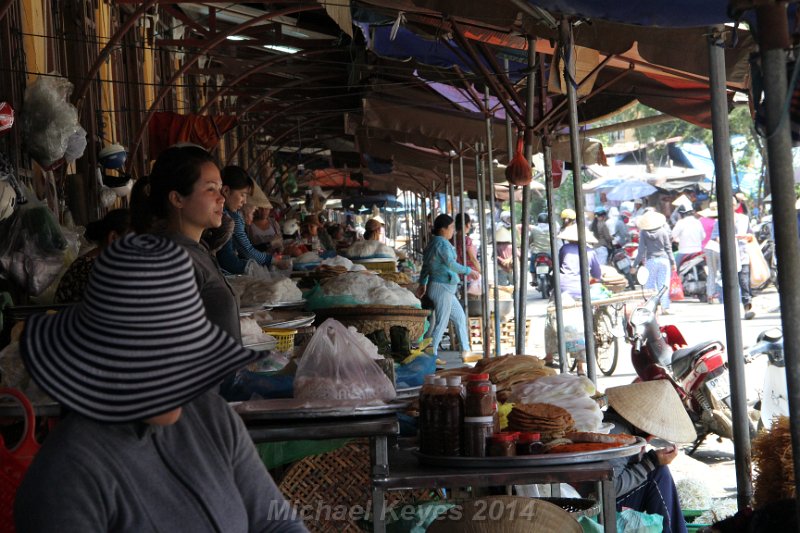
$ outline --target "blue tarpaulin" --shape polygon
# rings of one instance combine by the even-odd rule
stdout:
[[[646,26],[673,27],[691,27],[708,26],[732,21],[727,12],[728,0],[634,0],[528,0],[529,5],[538,7],[555,14],[565,14],[592,19],[599,19],[616,22]]]

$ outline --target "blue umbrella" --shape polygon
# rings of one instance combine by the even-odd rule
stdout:
[[[618,201],[632,200],[648,196],[657,191],[656,187],[653,186],[646,182],[638,180],[630,180],[622,183],[613,188],[607,195],[607,199]]]

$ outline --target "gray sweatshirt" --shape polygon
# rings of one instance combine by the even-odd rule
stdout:
[[[207,393],[184,406],[181,418],[172,426],[154,426],[142,423],[106,424],[93,421],[76,413],[69,414],[47,438],[22,483],[15,501],[15,521],[18,532],[205,532],[306,532],[303,522],[293,520],[289,506],[261,462],[242,421],[216,393]]]

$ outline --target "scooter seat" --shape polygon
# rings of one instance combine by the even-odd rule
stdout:
[[[684,348],[679,349],[674,351],[672,357],[672,363],[673,365],[678,361],[694,355],[702,353],[708,347],[716,343],[716,341],[706,341],[695,345]]]

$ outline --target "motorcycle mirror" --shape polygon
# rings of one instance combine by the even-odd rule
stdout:
[[[636,277],[638,283],[642,286],[646,284],[649,279],[649,272],[647,268],[643,265],[637,268]]]
[[[765,339],[768,342],[778,342],[782,337],[782,330],[779,328],[771,328],[764,331],[758,336],[757,341],[760,342]]]

